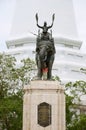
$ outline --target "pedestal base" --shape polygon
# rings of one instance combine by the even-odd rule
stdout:
[[[23,130],[65,130],[65,102],[64,87],[60,85],[57,81],[31,81],[30,85],[24,87],[25,92],[24,96],[23,109]]]

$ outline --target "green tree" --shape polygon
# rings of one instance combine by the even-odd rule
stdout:
[[[81,97],[84,95],[86,95],[86,82],[84,81],[77,81],[74,83],[70,82],[66,84],[66,93],[65,91],[66,97],[66,126],[67,130],[85,130],[86,128],[86,115],[84,114],[77,114],[77,109],[82,102],[81,101]]]
[[[16,66],[16,59],[13,57],[8,55],[2,54],[0,54],[0,129],[2,130],[6,129],[7,130],[21,130],[22,128],[22,122],[23,100],[22,96],[23,96],[23,89],[24,84],[29,83],[32,72],[32,68],[34,67],[34,62],[28,58],[29,59],[22,60],[22,67],[21,65],[18,69]]]

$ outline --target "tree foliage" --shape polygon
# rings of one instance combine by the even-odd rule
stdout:
[[[0,54],[0,130],[21,130],[22,128],[22,120],[23,106],[23,102],[22,95],[23,97],[23,92],[22,87],[23,89],[24,84],[29,83],[31,76],[32,69],[34,66],[34,62],[28,58],[29,59],[26,59],[22,60],[22,67],[21,65],[18,69],[16,66],[16,59],[10,55]]]
[[[77,81],[74,83],[70,82],[66,84],[65,88],[66,86],[66,122],[67,130],[85,130],[86,128],[86,114],[80,113],[77,114],[77,110],[80,105],[82,105],[82,101],[81,100],[82,96],[86,95],[86,82],[84,81]]]

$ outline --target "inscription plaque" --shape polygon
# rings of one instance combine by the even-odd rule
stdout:
[[[38,124],[43,127],[45,127],[51,124],[51,105],[45,102],[44,102],[38,105]]]

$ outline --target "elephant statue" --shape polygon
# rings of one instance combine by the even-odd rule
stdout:
[[[52,67],[54,60],[55,49],[54,44],[52,40],[51,41],[49,40],[39,40],[41,41],[37,42],[36,53],[36,62],[38,70],[38,74],[37,75],[38,79],[41,79],[43,75],[43,69],[47,68],[48,69],[47,76],[47,80],[50,80],[52,76]]]
[[[52,37],[52,29],[50,34],[48,31],[51,27],[52,28],[54,22],[55,14],[52,15],[52,23],[49,27],[47,24],[47,21],[46,23],[45,21],[43,26],[40,26],[38,23],[38,15],[36,12],[36,21],[37,27],[43,30],[41,34],[39,30],[38,32],[38,36],[36,42],[36,62],[38,70],[38,74],[37,75],[38,79],[41,79],[43,75],[43,70],[47,68],[48,72],[47,73],[47,79],[48,79],[50,80],[52,76],[52,67],[54,60],[55,49],[54,44],[54,39]]]

